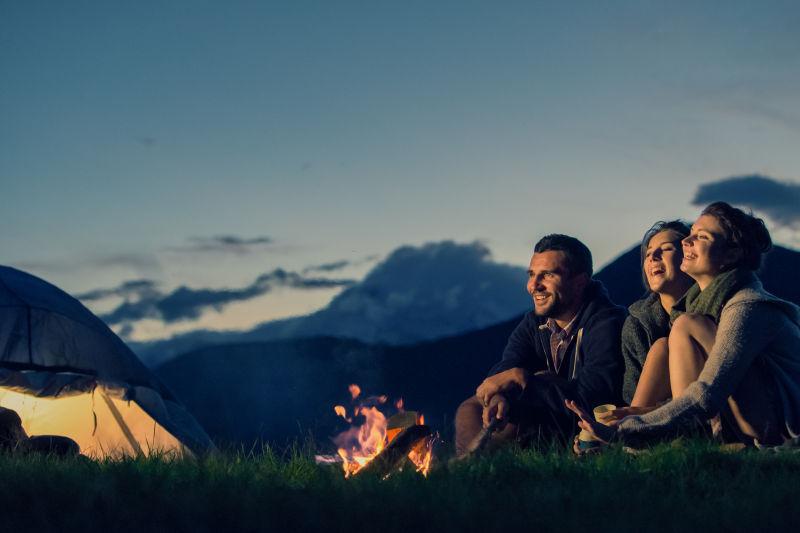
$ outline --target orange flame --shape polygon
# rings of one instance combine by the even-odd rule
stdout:
[[[387,435],[387,420],[384,414],[375,407],[359,405],[354,410],[354,415],[364,415],[365,421],[361,426],[353,427],[334,438],[338,448],[337,452],[342,459],[345,477],[350,477],[358,472],[378,455],[383,450],[390,440]],[[430,468],[432,457],[433,438],[428,438],[408,453],[408,458],[415,466],[417,471],[427,477]],[[348,388],[354,400],[362,393],[360,387],[352,383]],[[335,406],[334,411],[349,422],[353,421],[346,417],[346,409],[342,406]],[[403,412],[403,401],[401,397],[395,404],[399,410]],[[376,398],[382,404],[389,400],[385,395]],[[417,419],[417,424],[424,424],[424,418],[421,414]]]
[[[408,455],[409,460],[416,466],[416,471],[427,477],[429,472],[433,455],[432,451],[434,440],[433,438],[427,438],[421,445],[416,448],[411,450]]]
[[[362,414],[365,418],[365,423],[359,427],[354,427],[340,435],[336,439],[337,443],[342,443],[346,446],[338,448],[338,453],[342,458],[346,478],[357,472],[367,464],[382,451],[386,444],[386,417],[374,407],[362,407],[357,409],[357,414]]]
[[[350,393],[352,397],[352,399],[356,399],[361,393],[361,390],[359,386],[355,384],[351,384],[348,388]]]

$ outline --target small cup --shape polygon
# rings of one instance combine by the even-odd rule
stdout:
[[[604,404],[594,408],[593,411],[594,416],[597,421],[604,425],[608,425],[613,411],[617,409],[617,406],[612,404]]]
[[[586,450],[598,447],[602,445],[602,443],[590,433],[585,430],[581,430],[578,436],[578,447],[582,450]],[[593,413],[596,420],[602,424],[607,425],[610,420],[611,413],[618,408],[612,404],[604,404],[594,408]]]

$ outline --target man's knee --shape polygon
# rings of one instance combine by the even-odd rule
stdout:
[[[482,417],[483,405],[476,396],[472,396],[460,404],[456,412],[454,421],[455,427],[455,442],[457,455],[460,456],[466,453],[469,444],[480,431],[482,427]]]
[[[481,420],[483,410],[483,406],[477,396],[472,396],[460,404],[456,412],[455,419],[456,425],[458,430],[459,421],[465,421]]]

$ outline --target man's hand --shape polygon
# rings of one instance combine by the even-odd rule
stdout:
[[[528,372],[521,368],[513,368],[488,377],[482,383],[476,390],[476,395],[484,406],[488,406],[493,396],[500,393],[504,393],[516,388],[525,389],[528,379]]]
[[[505,422],[509,412],[510,404],[504,395],[498,393],[493,395],[488,405],[483,408],[482,418],[483,426],[487,428],[494,418]],[[505,425],[501,423],[501,427]]]

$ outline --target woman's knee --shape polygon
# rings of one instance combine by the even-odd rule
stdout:
[[[683,313],[673,322],[670,335],[674,332],[685,334],[689,334],[694,336],[702,332],[706,332],[715,333],[717,327],[714,321],[706,315],[695,313]]]
[[[653,342],[647,354],[647,358],[655,357],[660,358],[667,356],[669,352],[668,341],[668,337],[662,337]]]
[[[697,344],[707,354],[711,349],[715,341],[717,326],[715,322],[707,316],[699,314],[688,313],[684,313],[677,318],[672,325],[669,337],[669,343],[670,347],[690,341]]]

